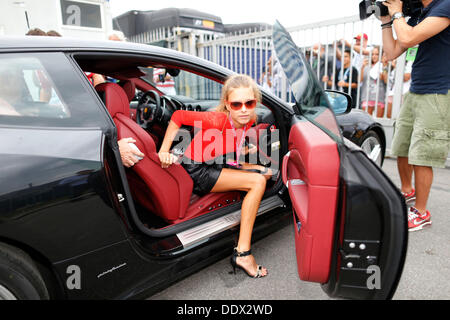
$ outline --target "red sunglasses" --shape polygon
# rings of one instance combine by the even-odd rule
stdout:
[[[251,109],[255,108],[257,103],[256,99],[252,99],[254,100],[249,100],[245,102],[236,101],[230,102],[229,102],[231,109],[236,111],[242,109],[243,105],[245,104],[246,109]]]

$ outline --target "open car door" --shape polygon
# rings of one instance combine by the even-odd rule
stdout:
[[[296,102],[289,137],[289,152],[283,157],[282,170],[283,180],[287,187],[292,204],[295,229],[295,242],[299,277],[303,280],[321,283],[324,291],[332,297],[340,297],[360,299],[390,299],[394,294],[402,272],[407,249],[407,220],[406,205],[398,189],[380,169],[359,147],[342,138],[330,101],[320,85],[303,55],[297,47],[286,30],[278,22],[274,25],[273,38],[277,58],[287,77]]]

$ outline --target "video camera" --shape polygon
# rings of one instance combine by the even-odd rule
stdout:
[[[360,15],[360,19],[363,20],[369,17],[374,13],[377,17],[390,15],[388,9],[383,3],[383,1],[367,0],[362,0],[359,5]],[[419,14],[423,6],[421,0],[401,0],[403,3],[403,14],[406,16],[414,16]]]

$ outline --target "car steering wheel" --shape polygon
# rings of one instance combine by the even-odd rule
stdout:
[[[153,90],[149,90],[142,95],[139,100],[138,105],[136,109],[136,122],[141,126],[145,124],[151,124],[157,120],[160,121],[164,115],[164,111],[161,105],[161,98],[157,92]]]
[[[179,108],[177,108],[178,102],[176,99],[166,96],[162,96],[161,99],[161,105],[170,112],[170,116],[171,115]]]

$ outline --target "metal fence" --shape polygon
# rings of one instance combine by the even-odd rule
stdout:
[[[350,72],[347,83],[355,82],[352,96],[355,101],[355,108],[363,108],[385,124],[391,125],[399,110],[403,94],[404,78],[405,55],[398,58],[395,63],[389,62],[384,66],[381,53],[376,61],[372,54],[374,46],[382,52],[382,46],[380,22],[375,18],[360,21],[358,15],[344,18],[288,28],[292,38],[310,62],[324,88],[343,91],[352,94],[351,86],[343,87],[338,86],[338,79],[344,79],[343,57],[346,47],[351,50],[350,71],[354,66],[357,70],[357,79],[353,79],[356,73]],[[268,68],[267,63],[272,56],[272,91],[285,101],[292,102],[292,98],[285,74],[275,75],[280,70],[276,68],[276,58],[272,48],[271,38],[272,30],[264,30],[247,30],[240,34],[227,35],[219,38],[197,43],[197,55],[239,73],[247,73],[262,85],[262,79]],[[367,51],[356,51],[354,37],[358,34],[364,34],[368,35]],[[366,92],[374,92],[376,95],[362,94]],[[364,59],[368,61],[366,66],[362,67]]]
[[[384,67],[381,53],[377,61],[372,61],[372,54],[374,46],[382,53],[381,29],[379,21],[374,17],[361,21],[358,16],[352,16],[288,28],[292,38],[310,62],[314,69],[319,80],[325,89],[330,89],[344,91],[352,95],[356,108],[363,108],[386,125],[391,125],[397,114],[401,104],[405,83],[404,79],[405,55],[398,58],[393,65],[391,61]],[[195,55],[216,63],[239,73],[246,73],[262,85],[264,77],[268,77],[272,85],[271,90],[282,99],[289,102],[293,102],[286,77],[278,67],[272,45],[272,28],[243,30],[232,34],[221,34],[196,30],[173,27],[174,28],[162,28],[141,34],[128,39],[133,42],[156,44]],[[356,88],[352,91],[350,86],[346,87],[338,87],[338,80],[344,78],[343,57],[346,47],[351,50],[350,71],[354,66],[357,70],[357,79],[353,79],[356,73],[350,72],[346,83],[356,82]],[[356,52],[354,36],[358,34],[366,34],[368,38],[366,56],[363,50]],[[364,59],[368,60],[367,66],[361,67]],[[272,75],[268,64],[270,59],[272,63]],[[366,92],[376,93],[371,95]]]
[[[260,84],[268,69],[267,64],[270,58],[274,59],[271,29],[250,29],[230,34],[220,34],[190,29],[182,29],[176,27],[161,29],[136,36],[128,40],[135,42],[151,44],[159,43],[166,47],[192,54],[219,64],[236,72],[248,74]],[[294,41],[309,60],[316,72],[318,78],[320,82],[331,64],[331,73],[328,77],[334,79],[339,76],[338,67],[343,62],[339,58],[338,50],[342,53],[346,46],[340,39],[346,39],[350,45],[350,50],[354,53],[355,45],[354,37],[358,34],[368,34],[368,48],[378,46],[382,52],[382,43],[380,23],[375,17],[360,21],[359,16],[352,16],[288,28],[287,29]],[[370,82],[364,82],[361,77],[362,71],[358,71],[356,94],[356,108],[361,108],[368,105],[370,100],[374,106],[373,115],[383,126],[386,134],[387,155],[390,155],[390,148],[393,132],[393,125],[401,106],[403,94],[407,85],[405,78],[406,53],[396,59],[395,68],[391,61],[385,68],[388,75],[386,82],[378,75],[383,69],[372,71],[376,78],[375,86],[373,90],[377,93],[372,101],[362,95],[364,86],[370,86]],[[272,79],[278,88],[271,87],[273,92],[286,101],[294,102],[286,78],[282,72],[279,79]],[[351,94],[350,88],[341,88],[336,85],[336,81],[329,82],[322,81],[324,88],[341,90]],[[372,65],[372,51],[364,57],[370,61],[363,71],[370,75]],[[380,96],[378,89],[382,85],[386,86],[385,94]],[[385,107],[378,113],[379,101]],[[351,67],[357,64],[352,54]],[[382,54],[377,61],[381,62]],[[322,51],[322,55],[317,53]]]
[[[348,44],[351,52],[350,69],[355,66],[358,70],[356,82],[353,78],[354,74],[350,72],[349,83],[357,82],[353,96],[356,108],[363,108],[374,116],[385,128],[388,148],[393,134],[393,124],[401,105],[403,93],[406,53],[397,59],[395,66],[390,62],[384,67],[373,67],[371,51],[357,59],[354,36],[358,34],[366,34],[368,38],[367,45],[369,49],[377,45],[382,52],[382,43],[380,21],[374,17],[361,21],[357,15],[338,19],[330,20],[287,28],[292,38],[313,66],[319,80],[325,89],[332,89],[344,91],[351,94],[351,87],[342,88],[338,86],[338,80],[344,76],[344,68],[339,68],[342,64],[342,56]],[[174,28],[161,28],[161,29],[141,34],[129,39],[130,41],[151,44],[158,44],[173,49],[195,55],[216,63],[239,73],[244,73],[249,75],[263,86],[263,78],[269,74],[268,60],[272,60],[272,75],[268,77],[271,81],[273,93],[288,102],[293,102],[293,96],[290,91],[288,81],[276,62],[272,41],[272,31],[270,27],[263,29],[249,29],[229,34],[220,34],[191,29]],[[374,97],[366,96],[362,94],[369,89],[376,93]],[[361,72],[361,57],[369,61]],[[377,81],[363,80],[364,73],[367,78],[376,78]],[[382,55],[379,55],[377,62],[382,65]],[[323,81],[323,75],[328,76],[328,81]],[[389,76],[379,76],[383,72]],[[384,92],[380,90],[380,86],[385,88]],[[342,39],[347,40],[347,44]]]

